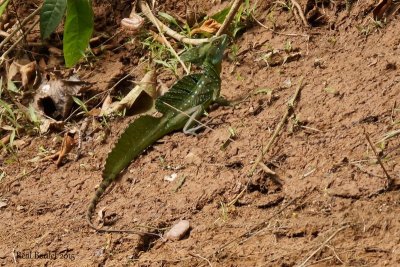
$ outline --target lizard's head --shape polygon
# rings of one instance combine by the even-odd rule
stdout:
[[[189,62],[200,65],[206,60],[210,61],[213,64],[217,64],[221,62],[223,55],[225,49],[228,43],[228,38],[226,34],[216,37],[212,37],[210,41],[206,43],[196,47],[194,47],[188,50],[181,55],[181,59],[184,61]]]
[[[226,34],[214,38],[210,41],[211,46],[208,51],[207,54],[206,58],[213,64],[217,64],[221,62],[223,57],[224,51],[226,49],[228,42],[228,38]]]

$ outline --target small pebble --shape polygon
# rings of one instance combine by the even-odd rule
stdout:
[[[175,241],[179,240],[183,238],[190,228],[190,224],[188,220],[182,220],[176,224],[164,235],[165,239]]]
[[[173,173],[173,174],[165,176],[164,179],[165,181],[172,182],[177,178],[177,174],[175,173]]]

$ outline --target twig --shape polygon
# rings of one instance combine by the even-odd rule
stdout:
[[[9,37],[10,34],[2,30],[0,30],[0,36],[5,37],[5,38]]]
[[[276,175],[277,174],[273,171],[262,162],[259,162],[259,165],[263,170],[266,174]]]
[[[324,247],[340,232],[349,227],[351,226],[349,225],[347,225],[342,227],[337,230],[327,239],[314,251],[310,254],[310,255],[304,262],[299,265],[298,266],[298,267],[302,267],[306,266],[307,262],[315,255]]]
[[[179,56],[168,40],[165,37],[162,30],[158,20],[156,19],[152,13],[152,12],[147,13],[149,14],[147,15],[151,17],[150,21],[151,20],[157,28],[161,37],[162,38],[164,42],[170,50],[172,54],[176,57],[178,61],[182,66],[186,73],[187,74],[191,73],[190,72],[189,70],[180,58]],[[145,9],[151,10],[150,9],[148,5],[146,2],[145,2],[140,5],[145,6]],[[141,0],[140,2],[142,2]]]
[[[17,260],[15,250],[15,249],[14,247],[12,253],[14,264],[17,265]]]
[[[198,254],[195,254],[191,252],[188,253],[188,254],[194,257],[197,257],[207,262],[210,267],[211,267],[213,266],[210,261],[206,258]]]
[[[248,176],[252,176],[254,174],[255,170],[262,160],[264,156],[270,149],[276,138],[280,132],[292,111],[292,109],[296,100],[297,99],[303,84],[303,80],[304,78],[303,75],[300,79],[298,86],[296,89],[295,93],[292,98],[289,102],[285,113],[275,130],[269,141],[263,150],[259,155],[255,161],[255,162],[248,175]]]
[[[251,12],[251,16],[258,25],[265,29],[270,31],[275,34],[286,36],[295,37],[305,37],[309,39],[310,37],[309,35],[305,34],[287,33],[282,32],[278,32],[270,28],[269,28],[258,20]],[[312,33],[310,34],[314,34],[316,33]]]
[[[296,8],[303,23],[305,27],[309,27],[309,25],[304,15],[304,13],[301,7],[297,1],[295,0],[291,0],[292,3]]]
[[[7,56],[25,37],[23,33],[22,36],[16,41],[15,42],[11,47],[6,50],[0,58],[0,65],[3,64],[4,61]],[[39,19],[37,19],[26,31],[26,33],[31,31],[36,25],[39,21]]]
[[[259,233],[263,230],[270,220],[281,213],[287,208],[299,199],[301,197],[296,197],[291,200],[285,205],[277,211],[264,221],[254,226],[243,234],[238,237],[231,240],[226,243],[220,247],[211,255],[210,256],[220,253],[222,251],[231,244],[243,238],[246,238],[240,242],[243,243]]]
[[[179,41],[187,44],[198,45],[211,41],[207,38],[195,39],[186,37],[178,33],[167,26],[155,17],[152,12],[148,5],[143,0],[139,0],[138,3],[139,6],[144,15],[158,28],[159,32],[165,32],[169,36]],[[229,26],[238,10],[243,0],[234,0],[234,1],[230,10],[222,25],[216,34],[216,36],[223,34]]]
[[[229,12],[222,25],[219,29],[216,34],[216,36],[219,36],[225,32],[231,23],[235,16],[243,0],[234,0]]]
[[[39,166],[36,167],[29,171],[20,175],[14,179],[6,183],[8,184],[4,186],[10,187],[14,182],[15,182],[23,178],[28,175],[32,174],[34,171],[38,170]]]
[[[139,0],[138,3],[139,6],[144,15],[155,25],[158,25],[159,28],[168,35],[173,38],[179,41],[187,44],[198,45],[199,45],[203,43],[209,42],[209,38],[196,39],[188,38],[178,33],[170,28],[164,24],[154,16],[148,5],[142,0]]]
[[[375,155],[375,156],[383,171],[386,176],[387,180],[387,184],[385,188],[385,190],[388,190],[393,184],[393,180],[387,171],[382,162],[380,157],[377,152],[372,142],[371,141],[369,136],[364,127],[364,134],[371,148]]]
[[[24,25],[28,22],[35,16],[40,12],[41,8],[42,7],[38,7],[37,9],[28,16],[20,23],[19,27],[17,27],[14,31],[9,34],[9,36],[4,39],[0,44],[0,49],[2,49],[5,44],[17,33],[21,30]]]
[[[294,103],[298,96],[302,87],[302,85],[304,77],[302,76],[300,79],[298,86],[292,99],[289,101],[287,109],[284,115],[275,130],[267,145],[257,158],[250,171],[248,174],[249,179],[248,180],[246,185],[243,189],[233,200],[228,203],[228,207],[234,205],[243,195],[247,189],[249,184],[250,184],[250,179],[253,175],[258,165],[259,166],[260,166],[263,170],[265,165],[262,161],[263,157],[269,150],[279,133],[287,119],[292,110]]]

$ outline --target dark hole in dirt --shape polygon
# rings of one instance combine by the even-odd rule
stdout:
[[[121,74],[116,76],[111,82],[112,83],[111,86],[116,85],[114,84],[119,83],[115,86],[114,91],[114,92],[118,92],[120,94],[124,96],[128,94],[131,89],[132,89],[134,85],[132,81],[133,78],[134,80],[134,77],[130,76],[131,75],[126,76],[126,73],[121,73]]]
[[[360,123],[375,123],[379,121],[379,117],[375,115],[372,115],[368,116],[360,120]]]
[[[137,250],[140,252],[146,252],[150,250],[156,244],[156,240],[157,240],[161,237],[154,235],[147,234],[142,236],[137,247]]]
[[[311,235],[314,239],[315,238],[318,237],[319,233],[320,232],[316,230],[312,232]]]
[[[140,114],[148,110],[152,107],[152,102],[153,104],[152,98],[148,95],[146,93],[142,92],[131,108],[132,109],[127,110],[126,113],[127,116],[131,116],[136,114]]]
[[[266,185],[264,184],[251,184],[248,186],[248,190],[249,192],[253,192],[257,191],[263,194],[267,194],[268,193],[268,189]]]
[[[225,165],[226,167],[234,169],[241,169],[245,166],[244,165],[241,161],[234,161],[236,162],[232,162]]]
[[[43,97],[45,98],[41,98],[38,102],[39,107],[41,107],[45,114],[46,115],[55,119],[58,119],[57,113],[56,111],[57,111],[54,101],[49,97]]]
[[[395,62],[391,62],[387,63],[387,64],[385,68],[387,70],[396,70],[397,68],[397,66]]]
[[[299,238],[304,237],[306,236],[306,232],[304,231],[299,231],[301,232],[293,233],[288,237],[293,238]]]

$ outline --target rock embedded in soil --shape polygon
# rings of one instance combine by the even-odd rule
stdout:
[[[186,234],[190,228],[190,224],[188,220],[182,220],[176,224],[164,235],[165,239],[175,241],[182,239]]]

